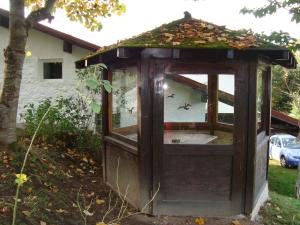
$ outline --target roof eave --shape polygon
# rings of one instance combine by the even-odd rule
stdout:
[[[256,55],[260,55],[265,56],[269,58],[272,64],[280,65],[289,69],[293,69],[297,68],[297,61],[293,53],[289,50],[285,48],[270,49],[266,49],[262,48],[263,49],[253,48],[242,49],[218,48],[220,49],[215,48],[211,49],[205,48],[161,48],[139,47],[132,47],[126,46],[124,47],[118,47],[101,52],[95,54],[84,59],[80,60],[76,62],[76,67],[80,68],[98,63],[106,63],[113,59],[120,58],[129,58],[133,55],[135,55],[139,52],[144,49],[164,49],[164,50],[168,49],[173,51],[166,57],[174,57],[174,50],[181,51],[191,50],[194,51],[200,50],[203,51],[214,51],[212,50],[226,51],[224,56],[228,59],[234,59],[234,52],[238,52],[242,53],[249,52],[253,53]]]

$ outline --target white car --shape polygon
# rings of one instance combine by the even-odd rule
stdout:
[[[274,135],[270,137],[269,153],[269,157],[276,160],[280,161],[281,166],[284,167],[297,167],[300,159],[300,139],[294,136],[287,134],[277,134],[279,135]]]

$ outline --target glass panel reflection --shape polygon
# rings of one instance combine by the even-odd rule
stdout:
[[[210,75],[206,74],[175,74],[171,75],[165,75],[164,87],[164,144],[232,144],[233,139],[234,105],[234,75],[219,75],[219,86],[215,81],[215,85],[209,85],[210,79]],[[220,122],[227,124],[218,124]],[[211,108],[216,109],[211,111]],[[209,112],[213,115],[208,115]]]
[[[134,67],[129,68],[114,70],[112,72],[112,84],[113,88],[112,95],[112,131],[128,137],[129,139],[137,140],[137,69]]]
[[[262,119],[263,113],[262,115],[263,107],[263,71],[262,69],[258,69],[257,74],[257,96],[256,101],[257,123],[257,130],[260,131],[263,129]]]
[[[234,75],[219,75],[218,78],[218,122],[229,124],[233,124],[234,122],[234,94],[235,88]]]

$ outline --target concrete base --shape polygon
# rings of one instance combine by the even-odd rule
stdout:
[[[261,192],[260,196],[259,196],[257,201],[253,209],[251,215],[250,213],[250,217],[252,221],[256,220],[260,209],[263,205],[268,199],[269,198],[268,183],[267,183]]]

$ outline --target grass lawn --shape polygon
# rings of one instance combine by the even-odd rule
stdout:
[[[294,199],[294,194],[295,184],[297,176],[297,169],[292,169],[282,168],[278,162],[270,159],[269,170],[269,184],[270,194],[271,200],[266,203],[261,212],[263,218],[262,222],[267,225],[276,225],[274,224],[283,225],[300,225],[300,200]]]
[[[279,162],[274,160],[270,160],[269,167],[269,186],[270,190],[277,193],[278,194],[291,197],[294,197],[295,189],[295,183],[297,176],[297,169],[286,168],[282,168],[279,163]]]

